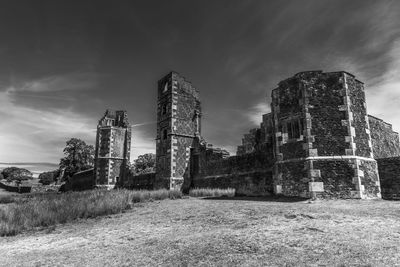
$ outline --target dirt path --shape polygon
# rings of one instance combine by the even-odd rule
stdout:
[[[0,266],[93,266],[194,265],[284,265],[291,266],[324,264],[329,265],[353,265],[394,266],[400,262],[400,202],[376,201],[334,201],[313,203],[230,200],[208,200],[191,198],[179,200],[168,200],[137,205],[127,213],[61,225],[53,229],[0,239]]]

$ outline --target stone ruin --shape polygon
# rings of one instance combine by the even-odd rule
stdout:
[[[110,186],[119,183],[122,187],[154,189],[161,188],[187,190],[191,188],[235,188],[238,195],[278,195],[302,197],[335,198],[381,198],[383,192],[387,198],[400,197],[400,153],[399,134],[393,131],[391,125],[378,118],[368,115],[366,106],[364,84],[353,75],[345,71],[335,72],[309,71],[299,73],[279,83],[272,93],[271,112],[262,116],[260,127],[249,131],[242,140],[242,144],[238,146],[237,155],[230,157],[228,152],[208,144],[201,135],[201,106],[198,89],[178,73],[172,72],[158,81],[156,155],[156,173],[134,176],[127,175],[124,169],[129,161],[130,130],[125,111],[114,112],[108,111],[99,123],[97,132],[95,170],[96,184]]]

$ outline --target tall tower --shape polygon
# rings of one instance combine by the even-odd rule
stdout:
[[[328,197],[361,198],[381,198],[380,185],[376,162],[373,157],[373,150],[371,141],[370,130],[366,107],[364,85],[351,74],[346,72],[334,72],[311,71],[299,73],[279,83],[279,87],[272,91],[272,110],[275,133],[275,145],[274,150],[276,161],[274,173],[275,192],[287,195],[310,197],[320,195]]]
[[[121,181],[125,178],[127,165],[130,159],[131,129],[128,120],[126,111],[115,111],[107,110],[104,115],[100,120],[97,127],[95,155],[95,181],[97,185],[115,186],[116,183]]]
[[[182,76],[175,72],[171,72],[158,82],[157,124],[156,151],[156,169],[157,171],[155,183],[155,188],[180,189],[183,183],[185,177],[189,175],[190,148],[192,147],[194,139],[200,135],[201,131],[201,110],[198,90]]]

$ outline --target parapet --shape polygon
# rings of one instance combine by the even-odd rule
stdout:
[[[99,126],[109,126],[127,128],[129,127],[129,123],[127,115],[127,111],[123,110],[116,111],[109,109],[107,109],[104,115],[99,121],[98,127]]]

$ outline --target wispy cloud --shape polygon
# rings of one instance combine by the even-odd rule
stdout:
[[[0,161],[6,162],[39,161],[58,162],[62,154],[62,150],[66,140],[72,137],[78,137],[90,143],[94,143],[95,133],[95,127],[92,120],[69,109],[40,110],[14,104],[12,97],[6,88],[5,92],[0,92],[0,112],[2,119],[0,122],[0,128],[2,129],[0,141]]]
[[[47,76],[43,78],[26,81],[13,86],[7,89],[10,93],[15,92],[30,92],[34,93],[53,92],[61,91],[82,90],[88,90],[93,89],[96,87],[98,80],[98,76],[96,73],[88,72],[73,72],[75,73],[70,73]]]

